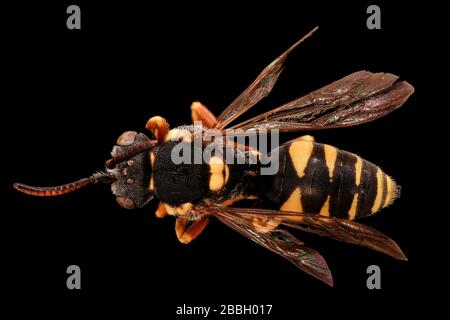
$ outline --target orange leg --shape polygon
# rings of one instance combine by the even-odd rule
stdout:
[[[163,142],[169,130],[169,126],[166,120],[163,118],[159,116],[154,116],[147,121],[146,128],[150,130],[155,138],[157,139],[159,143]]]
[[[193,122],[197,121],[201,121],[203,126],[207,128],[215,128],[213,127],[217,124],[217,120],[216,118],[206,106],[199,102],[193,102],[191,106],[191,114],[192,120]]]
[[[167,211],[163,203],[161,202],[160,202],[156,211],[155,212],[156,217],[160,218],[164,218],[167,214]]]
[[[191,221],[185,218],[180,217],[176,219],[175,229],[178,240],[182,243],[187,244],[198,237],[208,224],[208,218],[203,218],[199,220],[194,221],[189,225]]]

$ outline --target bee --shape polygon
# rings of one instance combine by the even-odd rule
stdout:
[[[400,260],[408,260],[395,241],[378,231],[353,220],[375,214],[392,203],[399,195],[399,185],[379,167],[355,154],[338,149],[330,145],[318,143],[308,134],[283,144],[270,152],[278,156],[278,170],[272,174],[262,174],[266,155],[256,148],[227,139],[218,150],[232,151],[235,162],[225,161],[216,150],[207,161],[177,163],[173,161],[174,150],[181,146],[194,152],[203,152],[213,143],[211,139],[203,139],[210,128],[224,136],[247,136],[264,130],[269,133],[305,131],[347,127],[365,123],[381,118],[401,106],[415,90],[412,85],[389,73],[356,72],[277,108],[235,125],[229,125],[269,94],[276,82],[290,53],[316,31],[317,26],[265,68],[251,85],[240,95],[217,117],[198,101],[191,105],[191,119],[202,127],[200,131],[193,125],[170,129],[167,121],[159,116],[151,117],[146,124],[151,136],[131,131],[122,133],[112,151],[112,157],[105,164],[106,170],[72,183],[54,187],[34,187],[18,183],[13,187],[21,192],[36,196],[55,196],[68,193],[90,184],[109,183],[119,205],[127,209],[142,207],[155,198],[160,199],[155,215],[160,219],[168,215],[176,217],[175,227],[176,235],[181,243],[187,244],[199,236],[212,216],[262,246],[282,256],[307,273],[332,286],[333,280],[328,265],[320,253],[308,247],[285,229],[290,228],[370,248]],[[253,206],[238,207],[241,200],[253,202]],[[256,161],[249,161],[251,155],[256,156]]]

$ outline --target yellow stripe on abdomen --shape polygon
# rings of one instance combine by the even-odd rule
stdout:
[[[299,187],[297,187],[291,194],[288,199],[284,202],[280,208],[281,212],[282,211],[303,212],[303,210],[301,202],[301,191]]]
[[[333,173],[337,157],[338,152],[337,148],[334,147],[329,145],[324,145],[324,152],[326,165],[326,167],[327,165],[330,181],[333,176]]]
[[[359,198],[359,194],[355,192],[351,206],[348,213],[348,219],[350,220],[354,220],[356,217],[357,211],[357,207]]]
[[[298,177],[300,178],[304,176],[307,165],[312,153],[314,144],[309,141],[295,141],[290,145],[289,150],[289,155],[293,160],[293,164]]]
[[[362,160],[360,156],[355,155],[357,160],[356,159],[355,170],[355,183],[357,187],[358,187],[361,181],[362,169]]]
[[[383,207],[389,206],[399,195],[400,191],[400,188],[390,176],[386,175],[387,183],[387,193],[386,198],[384,202]]]
[[[380,168],[377,168],[376,178],[377,182],[376,197],[373,205],[371,211],[372,214],[376,212],[380,209],[382,203],[383,191],[383,174],[384,174]]]

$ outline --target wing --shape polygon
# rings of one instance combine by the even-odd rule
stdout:
[[[241,115],[269,94],[276,82],[283,69],[284,62],[290,53],[302,42],[313,34],[319,27],[316,27],[296,43],[263,70],[256,80],[229,105],[219,116],[217,120],[216,129],[224,129],[228,124]]]
[[[261,209],[249,209],[226,207],[218,207],[214,209],[213,214],[225,214],[235,217],[245,217],[248,219],[254,217],[270,219],[277,218],[281,220],[281,224],[310,233],[330,238],[344,242],[360,245],[388,255],[400,260],[407,260],[407,258],[397,244],[391,239],[382,233],[374,229],[356,222],[351,221],[344,219],[327,217],[314,214],[307,214],[292,212]]]
[[[333,287],[333,281],[331,273],[325,260],[318,252],[305,246],[297,239],[285,230],[277,229],[264,233],[257,231],[253,225],[252,220],[248,217],[230,214],[224,211],[217,211],[214,215],[221,221],[233,229],[257,243],[265,248],[270,250],[282,256],[307,273],[315,277]]]
[[[375,120],[393,111],[401,106],[415,90],[407,81],[398,81],[398,76],[387,73],[373,73],[366,71],[360,71],[349,75],[307,95],[292,101],[280,107],[233,126],[233,130],[239,128],[244,130],[259,129],[270,130],[277,129],[281,131],[314,130],[330,128],[353,126]]]

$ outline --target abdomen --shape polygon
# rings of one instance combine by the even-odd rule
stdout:
[[[378,167],[356,155],[345,151],[339,150],[335,147],[310,141],[297,140],[283,145],[279,148],[279,169],[277,174],[268,178],[269,188],[266,192],[267,198],[279,205],[279,210],[318,214],[334,217],[345,218],[351,220],[373,214],[392,203],[399,193],[399,189],[393,180]]]

